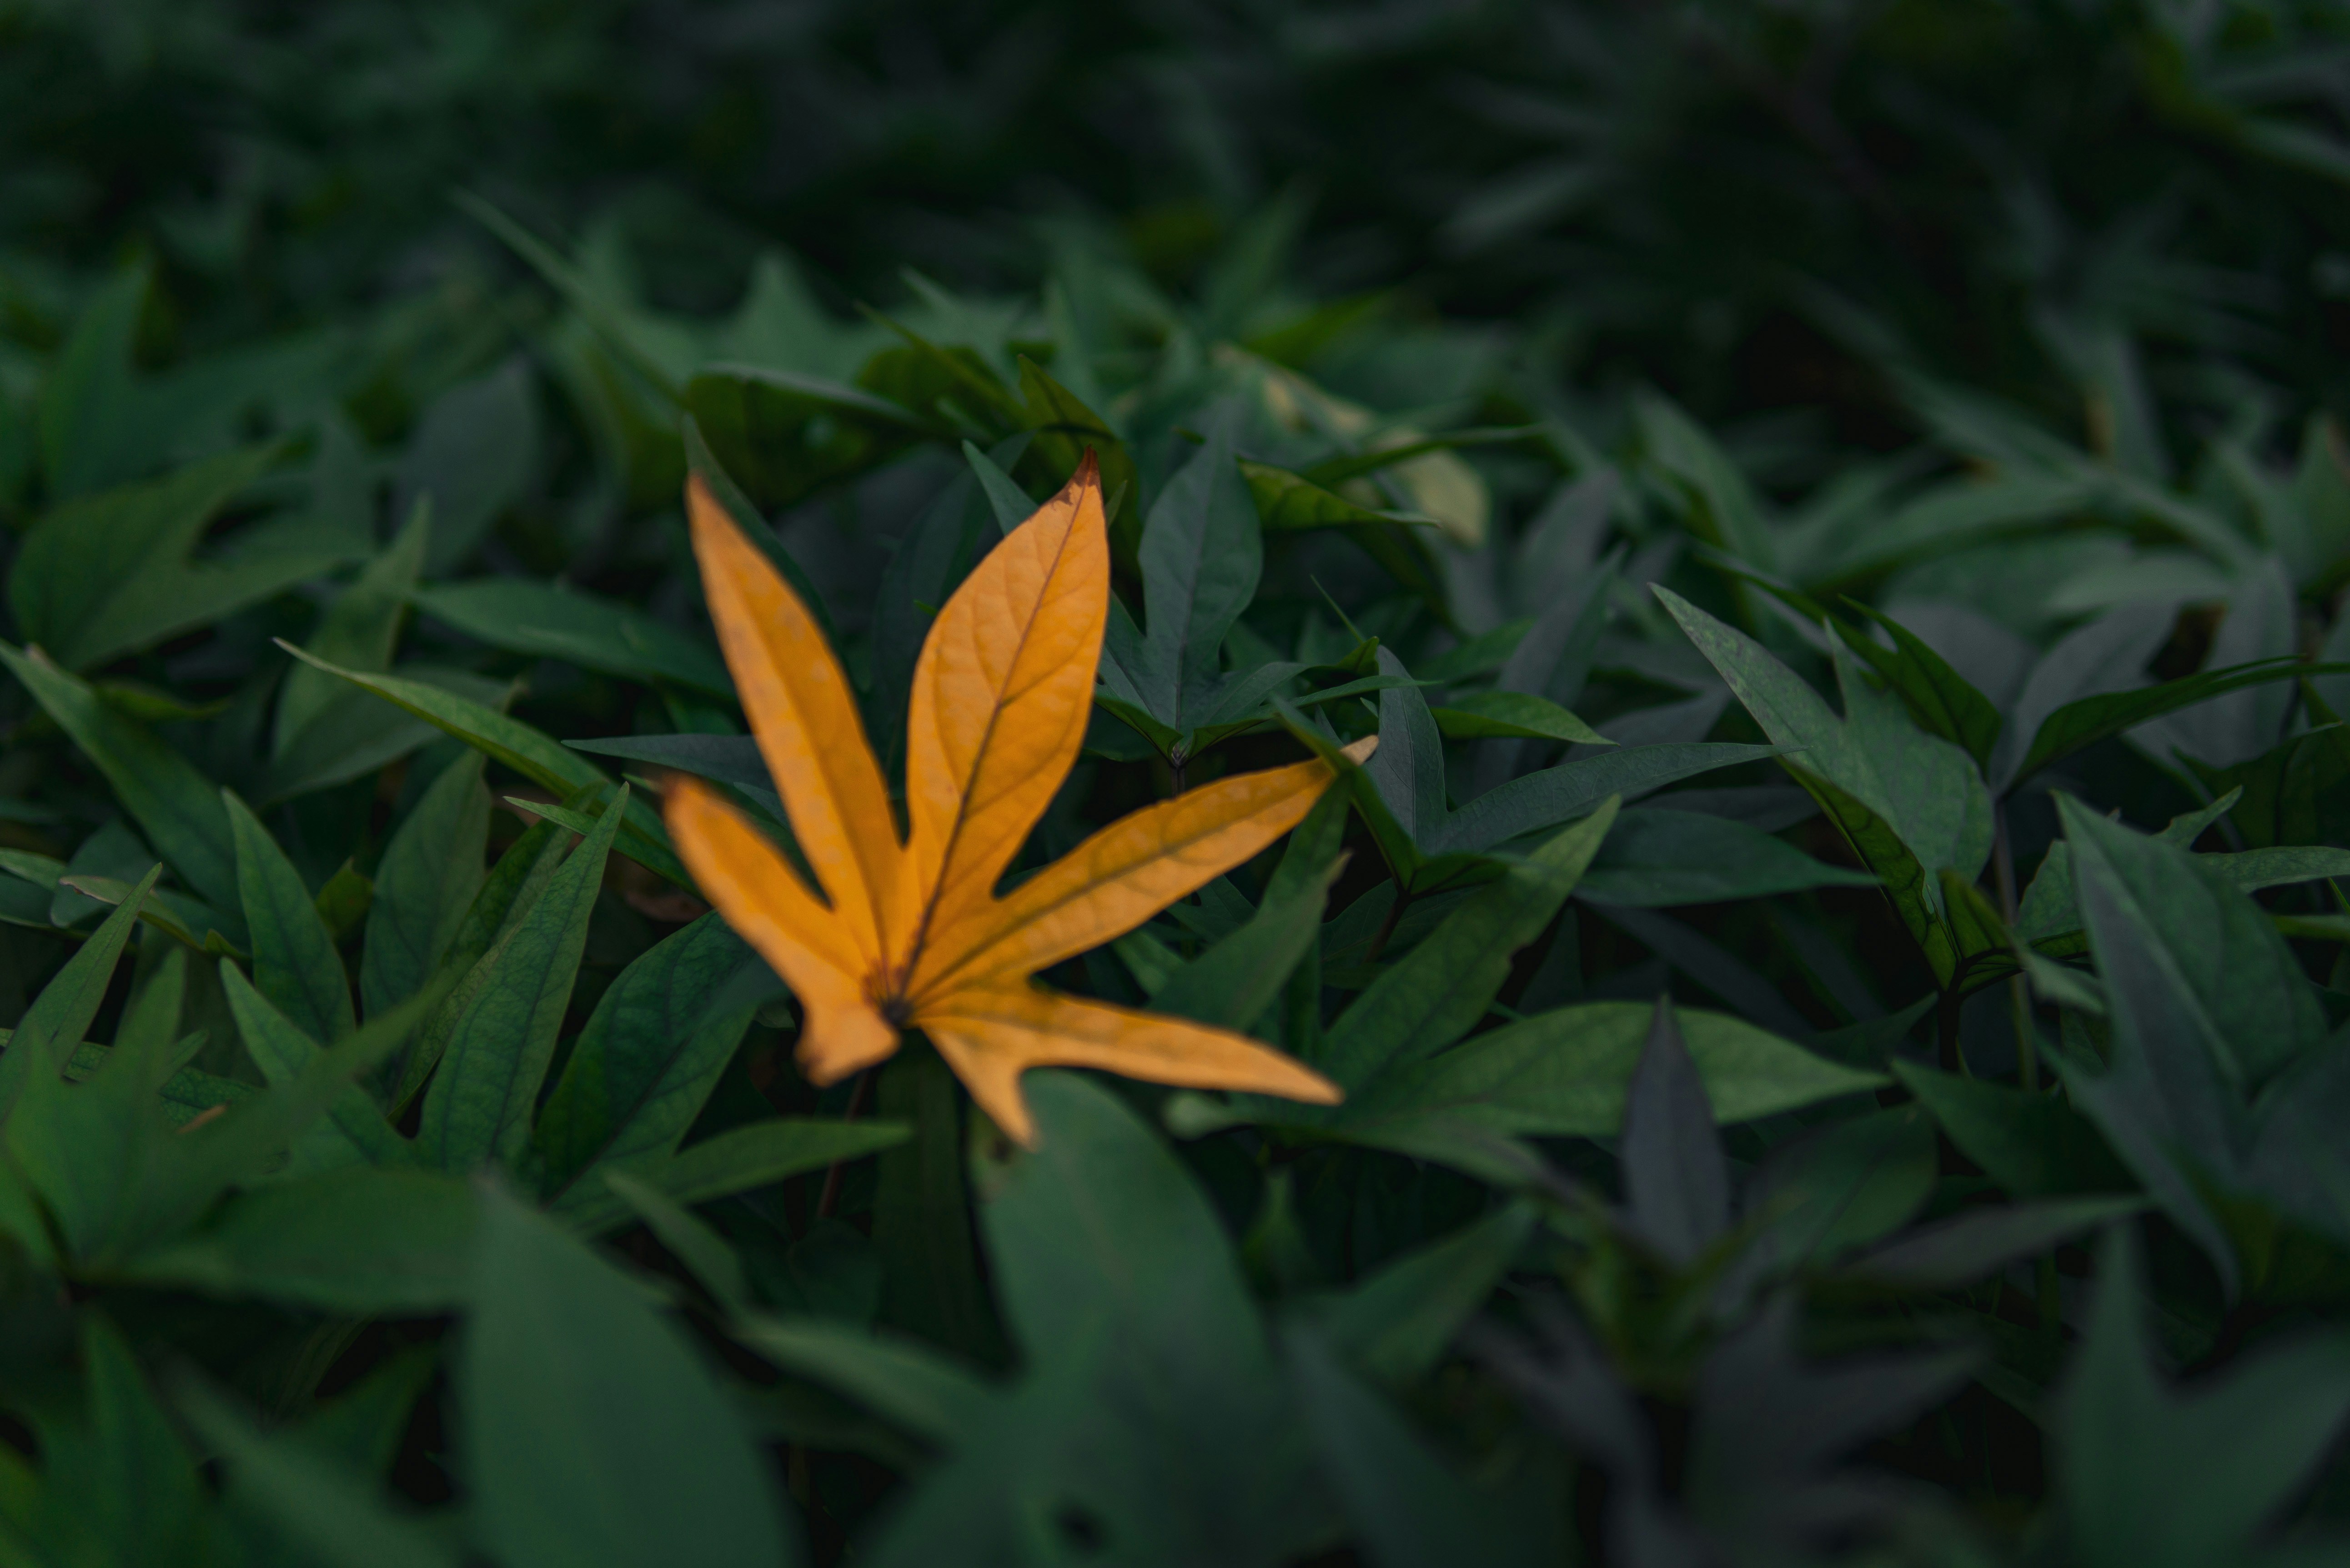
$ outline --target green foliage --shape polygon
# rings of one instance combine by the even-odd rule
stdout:
[[[761,1563],[2285,1564],[2350,1556],[2350,382],[2344,376],[2350,16],[2339,4],[1341,6],[811,5],[778,26],[726,5],[280,5],[0,7],[0,1561],[60,1564]],[[659,809],[671,772],[701,775],[792,850],[791,828],[702,610],[679,492],[698,474],[810,604],[893,777],[922,639],[968,572],[1091,449],[1107,478],[1116,587],[1084,759],[1013,867],[1015,879],[1124,812],[1232,774],[1320,754],[1344,777],[1285,841],[1044,982],[1253,1034],[1342,1085],[1330,1107],[1035,1072],[1035,1149],[1009,1145],[919,1040],[871,1080],[816,1089],[794,1068],[797,1002],[693,889]]]

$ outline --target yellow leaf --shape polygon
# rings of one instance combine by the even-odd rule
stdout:
[[[669,830],[705,896],[791,985],[806,1013],[797,1055],[812,1081],[828,1083],[889,1057],[902,1028],[920,1028],[997,1124],[1024,1143],[1035,1137],[1017,1080],[1030,1065],[1082,1065],[1185,1087],[1222,1087],[1332,1103],[1339,1090],[1305,1065],[1232,1031],[1048,993],[1031,982],[1034,972],[1118,937],[1262,849],[1297,823],[1335,777],[1319,759],[1222,781],[1121,819],[1000,899],[994,887],[1075,763],[1087,724],[1107,607],[1109,563],[1098,471],[1090,452],[1065,488],[992,551],[938,615],[917,663],[909,720],[907,835],[901,839],[846,677],[804,604],[697,480],[688,485],[689,517],[711,610],[750,722],[820,889],[810,889],[778,849],[712,791],[686,778],[667,794]]]
[[[697,475],[688,484],[689,516],[705,591],[725,659],[764,757],[787,807],[793,828],[837,919],[869,962],[880,962],[889,951],[905,869],[881,770],[867,741],[849,682],[812,616],[775,567],[739,530]]]
[[[1069,484],[981,561],[935,620],[916,664],[909,716],[908,808],[911,857],[924,900],[915,943],[922,946],[930,928],[953,924],[989,900],[994,885],[1076,761],[1087,723],[1108,598],[1108,561],[1098,473],[1089,454]]]

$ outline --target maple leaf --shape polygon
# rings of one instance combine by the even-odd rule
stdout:
[[[1033,974],[1118,936],[1263,848],[1301,820],[1336,775],[1320,759],[1220,780],[1128,815],[999,897],[997,884],[1076,759],[1087,726],[1108,607],[1108,555],[1098,469],[1089,451],[1070,482],[983,559],[938,615],[916,663],[908,724],[906,828],[902,836],[847,679],[806,607],[697,477],[688,483],[688,514],[710,608],[747,716],[819,890],[810,888],[775,845],[708,786],[684,776],[667,792],[666,821],[684,863],[723,917],[787,981],[805,1011],[797,1056],[811,1081],[825,1085],[891,1056],[905,1028],[920,1029],[999,1127],[1025,1145],[1035,1136],[1017,1080],[1029,1066],[1082,1066],[1174,1085],[1252,1091],[1326,1104],[1341,1098],[1337,1086],[1299,1062],[1229,1030],[1043,991]]]

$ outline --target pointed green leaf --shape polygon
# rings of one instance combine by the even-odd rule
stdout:
[[[611,781],[583,756],[529,725],[465,698],[418,681],[340,669],[280,642],[305,662],[342,678],[431,723],[551,791],[567,796],[588,787],[609,787]],[[627,819],[619,842],[624,854],[684,887],[691,885],[653,807],[623,793],[622,801]]]
[[[481,782],[484,753],[467,749],[435,779],[387,843],[377,870],[374,897],[367,916],[359,974],[360,1000],[369,1017],[417,992],[446,956],[465,912],[484,885],[490,799]]]
[[[58,1077],[99,1010],[141,903],[161,870],[158,866],[53,976],[18,1022],[0,1059],[0,1123],[4,1123],[19,1104],[34,1076]]]
[[[490,1158],[515,1168],[527,1145],[532,1116],[584,953],[589,916],[601,887],[607,857],[620,826],[629,795],[624,784],[619,799],[605,811],[593,832],[548,880],[544,892],[484,955],[461,988],[463,997],[424,1101],[418,1151],[426,1161],[444,1170],[463,1171]]]
[[[332,937],[299,875],[256,818],[232,790],[221,791],[234,843],[242,906],[254,957],[255,981],[262,995],[315,1043],[331,1044],[357,1026],[348,978]]]
[[[577,1041],[533,1134],[547,1196],[557,1195],[600,1160],[624,1165],[670,1152],[691,1126],[749,1024],[748,1010],[713,1016],[709,1004],[752,956],[714,912],[661,940],[631,962],[605,992]]]
[[[381,1166],[406,1163],[413,1153],[372,1099],[355,1085],[348,1085],[332,1096],[328,1121],[312,1129],[295,1147],[292,1165],[297,1173],[339,1167],[361,1161]],[[271,1085],[291,1086],[315,1069],[322,1054],[320,1044],[278,1010],[231,962],[222,965],[221,983],[248,1053]]]
[[[1518,691],[1494,691],[1460,694],[1432,711],[1438,728],[1446,738],[1457,740],[1516,737],[1545,739],[1607,746],[1615,743],[1594,731],[1574,713],[1544,697]]]
[[[1617,804],[1612,797],[1587,819],[1555,835],[1492,884],[1479,890],[1354,1002],[1330,1029],[1318,1066],[1349,1090],[1380,1073],[1430,1057],[1463,1034],[1484,1015],[1509,972],[1513,954],[1544,929],[1572,891],[1617,818]]]

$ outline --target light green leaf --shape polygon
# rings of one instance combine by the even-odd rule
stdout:
[[[254,957],[255,981],[262,995],[314,1042],[328,1045],[349,1033],[357,1024],[348,979],[334,940],[299,875],[256,818],[232,790],[220,792],[234,843],[242,906]]]
[[[620,797],[599,819],[593,833],[547,882],[545,890],[461,982],[457,1011],[424,1103],[419,1135],[420,1156],[445,1170],[463,1171],[491,1157],[514,1169],[527,1146],[532,1116],[577,977],[594,901],[601,887],[606,858],[619,828],[629,794],[624,784]]]
[[[1616,744],[1593,730],[1574,713],[1544,697],[1520,691],[1496,691],[1457,694],[1446,705],[1431,710],[1439,730],[1447,739],[1461,740],[1502,737],[1538,738],[1599,745]]]
[[[750,1023],[748,1009],[713,1015],[710,1006],[737,971],[755,959],[714,912],[663,940],[631,962],[605,992],[576,1043],[532,1135],[546,1196],[556,1196],[599,1161],[629,1166],[649,1156],[666,1156],[690,1127]]]
[[[466,911],[484,885],[490,799],[481,782],[484,754],[467,749],[436,778],[390,838],[380,859],[364,934],[359,981],[361,1000],[368,1017],[415,993],[442,962]]]
[[[296,1145],[291,1168],[297,1173],[333,1168],[361,1161],[380,1166],[408,1163],[413,1150],[386,1119],[379,1106],[356,1085],[347,1085],[331,1098],[328,1121],[310,1129]],[[221,970],[221,983],[248,1053],[271,1085],[292,1086],[316,1068],[322,1054],[319,1044],[283,1014],[230,962]]]

